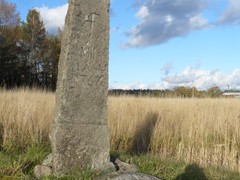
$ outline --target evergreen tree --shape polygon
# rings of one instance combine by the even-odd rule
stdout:
[[[59,39],[59,36],[51,35],[45,41],[44,51],[43,56],[42,55],[44,61],[43,62],[42,66],[43,70],[43,74],[42,85],[52,90],[55,90],[56,88],[57,77],[58,71],[58,65],[61,48],[61,39]]]
[[[24,67],[25,67],[25,74],[23,75],[27,84],[31,86],[34,85],[41,85],[41,83],[43,79],[42,75],[43,73],[43,55],[44,45],[46,38],[46,31],[44,26],[43,21],[41,21],[39,12],[33,9],[29,11],[27,17],[27,21],[22,23],[21,30],[21,40],[20,42],[22,50],[21,55],[21,62]]]

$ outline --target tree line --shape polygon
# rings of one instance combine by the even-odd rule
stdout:
[[[16,5],[5,0],[0,0],[0,87],[10,88],[24,86],[30,87],[35,86],[55,90],[58,70],[58,62],[61,49],[61,41],[62,33],[59,29],[58,35],[48,34],[38,11],[34,9],[30,10],[29,11],[26,18],[26,22],[20,22],[20,15],[17,11]]]
[[[224,92],[240,92],[240,89],[239,91],[235,90],[231,90],[231,89],[223,91],[218,87],[217,86],[209,88],[210,89],[204,90],[198,90],[197,88],[193,87],[187,87],[181,86],[179,87],[175,87],[175,88],[171,90],[167,89],[163,90],[140,89],[125,90],[119,89],[115,89],[109,90],[109,95],[112,96],[138,96],[157,97],[168,98],[172,97],[189,98],[217,98],[221,97]]]

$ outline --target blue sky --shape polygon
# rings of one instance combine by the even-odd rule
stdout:
[[[238,0],[135,0],[111,0],[111,25],[109,77],[109,86],[111,89],[115,88],[132,89],[136,88],[165,89],[169,89],[178,86],[194,86],[200,89],[207,89],[213,86],[218,86],[225,90],[229,84],[231,89],[240,89],[240,1]],[[67,0],[8,0],[16,4],[17,8],[20,12],[23,22],[29,9],[34,8],[38,9],[48,31],[52,32],[56,31],[57,27],[63,27],[64,20],[67,9]]]

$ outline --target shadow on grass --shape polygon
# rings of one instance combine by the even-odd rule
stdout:
[[[208,180],[205,174],[204,173],[202,168],[201,168],[196,164],[190,164],[192,165],[188,165],[185,169],[185,172],[182,174],[181,174],[174,179],[176,180]]]
[[[133,140],[132,146],[130,150],[131,153],[136,154],[145,154],[149,152],[151,150],[150,147],[151,140],[156,123],[158,119],[158,113],[148,113],[145,119],[142,124],[139,124],[134,135]]]

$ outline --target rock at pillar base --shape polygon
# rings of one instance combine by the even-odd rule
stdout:
[[[160,179],[154,176],[149,175],[140,173],[137,173],[137,169],[138,169],[136,165],[132,164],[125,163],[118,159],[112,159],[114,164],[116,168],[116,171],[109,172],[94,178],[94,180],[160,180]]]
[[[43,177],[51,176],[52,174],[52,168],[48,166],[44,165],[38,165],[34,167],[34,171],[33,172],[35,177],[39,179],[41,179]]]
[[[95,180],[160,180],[159,178],[149,175],[145,174],[137,173],[128,172],[130,173],[122,173],[121,175],[121,173],[117,175],[113,176],[115,175],[108,175],[98,178],[93,179]]]
[[[105,164],[105,165],[102,169],[98,171],[99,176],[92,178],[95,180],[161,180],[158,178],[150,175],[139,173],[137,173],[137,166],[133,164],[130,164],[126,163],[114,158],[111,163]],[[41,179],[44,177],[51,176],[52,174],[52,154],[51,154],[43,161],[42,165],[37,165],[34,169],[34,174],[36,178]],[[80,178],[82,177],[77,177]]]

